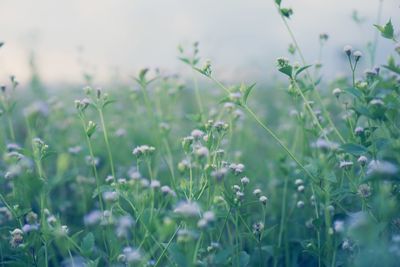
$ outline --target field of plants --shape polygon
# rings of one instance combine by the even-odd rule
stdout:
[[[0,266],[233,266],[237,267],[254,266],[400,266],[400,44],[397,40],[398,27],[388,18],[382,18],[383,23],[374,25],[377,37],[364,48],[356,49],[348,45],[343,48],[342,56],[349,63],[342,68],[347,74],[335,79],[323,79],[323,62],[311,65],[304,56],[290,25],[293,10],[279,0],[275,0],[277,11],[291,38],[287,55],[277,55],[276,70],[278,77],[267,84],[255,84],[250,81],[236,84],[220,79],[212,64],[201,52],[201,44],[178,48],[177,59],[193,73],[187,77],[151,69],[143,69],[131,77],[131,83],[101,89],[90,75],[85,75],[85,88],[72,87],[67,90],[47,90],[35,74],[29,84],[21,88],[17,72],[0,88]],[[375,62],[378,41],[391,44],[390,56],[386,62]],[[319,35],[321,50],[329,38],[328,33]]]

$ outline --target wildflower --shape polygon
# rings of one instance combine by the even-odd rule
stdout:
[[[264,205],[266,205],[268,201],[268,198],[265,196],[261,196],[259,199],[260,202]]]
[[[219,132],[221,132],[228,129],[229,127],[230,126],[226,123],[222,121],[219,121],[215,122],[213,126],[214,126],[215,129]]]
[[[384,102],[380,99],[374,98],[376,99],[372,99],[369,103],[372,105],[377,106],[383,106],[384,104]]]
[[[162,186],[161,188],[161,192],[166,195],[170,195],[174,197],[176,196],[176,194],[170,187],[165,185],[166,186]]]
[[[314,225],[313,224],[313,220],[311,217],[310,219],[306,221],[305,226],[310,229],[311,227],[312,229]]]
[[[336,142],[328,141],[327,140],[323,138],[318,138],[317,141],[312,144],[312,148],[313,147],[323,150],[323,151],[336,150],[339,146]]]
[[[242,186],[246,186],[250,181],[248,177],[243,177],[241,180],[241,183],[244,185]]]
[[[116,235],[119,237],[127,237],[129,229],[134,225],[134,221],[131,216],[127,215],[128,216],[121,216],[117,221]]]
[[[353,56],[354,56],[356,63],[362,56],[362,52],[357,50],[358,51],[353,52]]]
[[[380,174],[389,175],[393,175],[397,173],[398,171],[398,167],[392,163],[387,161],[377,160],[371,160],[368,165],[367,170],[367,175]]]
[[[353,49],[350,45],[346,45],[345,47],[344,45],[343,51],[347,54],[345,55],[350,56],[352,52],[352,48]]]
[[[11,247],[15,248],[22,244],[23,242],[23,231],[20,229],[19,228],[15,228],[11,233],[10,231],[11,237],[10,243]]]
[[[84,224],[87,225],[93,225],[98,223],[99,222],[100,222],[102,215],[101,211],[97,210],[95,210],[84,216]]]
[[[234,103],[230,102],[226,102],[224,105],[224,108],[228,110],[228,111],[232,111],[233,110],[235,106]]]
[[[258,189],[254,189],[253,194],[256,196],[260,196],[262,192],[261,189],[257,188]]]
[[[208,226],[209,224],[215,220],[215,216],[214,212],[210,211],[208,211],[203,214],[203,218],[199,220],[197,226],[200,228],[204,228]]]
[[[343,91],[341,91],[343,90],[339,88],[335,88],[332,92],[334,96],[338,98]]]
[[[80,146],[76,146],[68,148],[68,152],[73,155],[77,155],[80,151],[81,153],[82,147]]]
[[[69,231],[69,229],[67,225],[61,225],[60,229],[60,233],[64,235],[67,235]]]
[[[229,99],[233,102],[237,103],[241,99],[242,95],[240,92],[233,92],[229,94]]]
[[[156,180],[152,180],[150,183],[150,187],[154,189],[159,188],[161,185],[160,181]]]
[[[225,176],[228,170],[226,169],[228,168],[223,167],[217,170],[212,171],[211,175],[216,178],[217,181],[221,181]]]
[[[17,151],[21,151],[22,149],[18,144],[14,143],[10,143],[8,144],[7,145],[7,150],[8,152]]]
[[[142,258],[141,254],[138,249],[134,249],[131,247],[125,247],[123,250],[123,255],[125,256],[121,258],[123,258],[125,262],[130,263],[138,263],[140,262]]]
[[[100,159],[96,157],[93,157],[92,159],[92,157],[88,155],[88,156],[85,157],[85,160],[88,165],[93,165],[98,166],[100,162]]]
[[[115,191],[107,191],[103,193],[103,199],[107,202],[113,202],[117,200],[118,198],[118,193]]]
[[[173,212],[184,217],[198,217],[200,213],[200,208],[198,204],[194,202],[186,201],[188,202],[180,202],[176,207]]]
[[[297,208],[303,208],[305,204],[303,201],[298,201],[296,204]]]
[[[303,192],[305,188],[304,185],[300,185],[297,187],[297,191],[299,192]]]
[[[229,169],[230,169],[235,173],[233,174],[237,175],[243,172],[243,171],[245,167],[244,165],[240,163],[238,164],[233,163],[229,165]]]
[[[36,224],[26,224],[22,227],[22,231],[25,233],[32,232],[30,231],[35,231],[39,230],[39,224],[35,223]]]
[[[48,224],[53,225],[54,225],[57,221],[56,217],[54,215],[50,215],[47,219]]]
[[[123,128],[120,128],[116,130],[114,134],[116,137],[123,137],[127,135],[127,131]]]
[[[362,155],[363,156],[360,156],[357,160],[357,161],[361,166],[365,166],[368,160],[368,159],[367,157]]]
[[[196,238],[197,237],[196,233],[187,229],[180,229],[177,234],[178,236],[177,240],[179,243],[184,242],[188,242]]]
[[[344,221],[340,220],[336,220],[335,222],[334,220],[334,227],[333,227],[335,231],[336,232],[340,233],[344,231]]]
[[[353,162],[349,161],[342,161],[339,163],[339,167],[343,169],[348,169],[352,167],[353,166]]]
[[[235,201],[238,202],[242,201],[245,195],[243,192],[239,191],[237,193],[236,191],[235,197]]]
[[[365,198],[369,197],[371,194],[371,187],[367,184],[361,184],[358,188],[357,192],[360,197]]]
[[[207,252],[211,252],[217,250],[219,247],[220,249],[220,244],[216,242],[211,242],[210,246],[207,247]]]
[[[31,224],[36,223],[38,218],[38,216],[35,212],[31,211],[26,215],[26,217],[25,218],[28,223]]]
[[[277,64],[278,68],[283,68],[288,66],[289,64],[289,60],[287,58],[281,57],[277,59]]]
[[[233,185],[232,187],[235,192],[237,192],[241,190],[241,187],[238,185]]]
[[[301,179],[296,179],[295,181],[295,185],[298,186],[303,184],[303,180]]]
[[[196,139],[199,139],[204,136],[204,132],[200,130],[196,129],[191,132],[191,136]]]
[[[360,135],[364,132],[364,128],[360,127],[356,127],[355,129],[355,133],[356,135]]]
[[[142,145],[135,148],[134,149],[132,153],[137,157],[139,158],[143,156],[147,156],[153,154],[153,153],[155,150],[155,148],[151,146],[146,145]]]
[[[253,233],[260,238],[262,231],[263,233],[264,228],[264,224],[262,222],[258,222],[254,224],[253,225]]]
[[[188,137],[184,137],[182,141],[182,146],[185,152],[189,152],[189,149],[191,145],[192,145],[194,140],[193,136],[186,136]]]
[[[208,148],[207,148],[203,146],[199,147],[198,147],[195,152],[197,156],[202,157],[207,157],[209,153],[209,152]]]

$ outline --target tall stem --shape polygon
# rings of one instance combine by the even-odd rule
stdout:
[[[104,109],[100,108],[98,110],[102,126],[103,133],[105,142],[106,143],[106,147],[108,154],[109,161],[110,163],[111,171],[114,181],[116,180],[114,165],[113,159],[109,142],[108,134],[104,119],[103,110]]]
[[[344,139],[334,124],[328,112],[322,102],[321,96],[317,90],[315,83],[308,69],[306,69],[306,75],[308,78],[313,88],[318,101],[320,103],[323,113],[325,117],[328,121],[330,125],[333,129],[335,133],[341,141],[341,142],[345,143]],[[303,65],[307,65],[301,49],[287,21],[283,15],[281,13],[279,9],[279,6],[277,4],[278,11],[283,22],[294,44],[299,55]]]

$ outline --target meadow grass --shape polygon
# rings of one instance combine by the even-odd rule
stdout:
[[[178,59],[192,70],[192,77],[183,78],[178,75],[143,69],[129,83],[107,90],[94,87],[92,77],[86,76],[87,85],[81,90],[46,90],[36,76],[28,89],[19,89],[18,80],[12,75],[8,84],[1,87],[0,176],[0,266],[305,266],[397,266],[400,255],[400,130],[400,68],[399,64],[400,48],[392,21],[379,25],[381,5],[378,11],[377,33],[366,55],[350,46],[344,46],[343,56],[348,62],[348,75],[329,81],[322,81],[322,63],[308,65],[289,23],[293,12],[279,0],[275,0],[275,5],[291,39],[289,50],[291,60],[283,57],[277,59],[276,70],[284,79],[259,85],[249,83],[233,84],[219,79],[210,61],[201,59],[197,41],[192,47],[179,47]],[[378,37],[394,44],[387,63],[375,67]],[[319,60],[323,61],[321,49],[330,37],[326,34],[320,34]],[[368,63],[372,69],[361,70]]]

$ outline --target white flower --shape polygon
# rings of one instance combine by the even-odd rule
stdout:
[[[397,173],[398,169],[398,167],[392,163],[387,161],[375,160],[371,160],[369,164],[368,165],[367,171],[367,175],[380,174],[393,175]]]
[[[255,196],[260,196],[262,192],[260,188],[259,190],[258,188],[254,190],[253,193]]]
[[[345,47],[344,45],[343,51],[349,56],[350,56],[353,48],[351,47],[353,46],[347,45]]]
[[[211,222],[215,220],[215,213],[212,211],[206,211],[205,213],[204,211],[203,218],[209,222]]]
[[[105,201],[112,202],[117,200],[118,198],[118,193],[115,191],[107,191],[103,193],[103,197]]]
[[[353,162],[349,161],[342,161],[339,163],[339,167],[343,169],[347,169],[351,167],[352,165],[353,167]]]
[[[265,196],[261,196],[259,199],[260,202],[265,205],[267,204],[268,198]]]
[[[248,184],[250,181],[248,177],[243,177],[241,180],[241,182],[244,186]]]
[[[337,219],[334,223],[334,227],[333,227],[335,231],[336,232],[340,233],[344,231],[344,221],[338,220]]]
[[[355,134],[358,135],[362,134],[364,131],[365,130],[361,127],[356,127],[355,130]]]
[[[362,155],[363,156],[360,156],[357,160],[357,161],[361,166],[365,166],[366,162],[367,164],[368,159],[367,157]]]
[[[298,209],[299,208],[303,208],[305,204],[303,201],[298,201],[296,205]]]
[[[358,61],[362,56],[362,52],[357,50],[357,51],[354,52],[353,55],[356,61]]]
[[[297,191],[299,192],[303,192],[305,188],[304,185],[300,185],[297,187]]]
[[[303,180],[301,179],[296,179],[295,181],[295,185],[298,186],[303,184]]]
[[[332,92],[335,97],[339,97],[339,96],[343,91],[339,88],[335,88]]]
[[[198,139],[204,136],[204,132],[198,129],[196,129],[192,131],[191,134],[192,137]]]
[[[200,215],[200,208],[198,204],[194,202],[189,202],[180,202],[176,207],[173,212],[184,217],[196,217]]]
[[[161,185],[160,181],[156,180],[152,180],[150,183],[150,187],[154,189],[159,188]]]
[[[198,148],[197,148],[195,152],[197,156],[202,157],[207,157],[209,153],[209,152],[208,148],[207,148],[203,146],[202,146]]]

